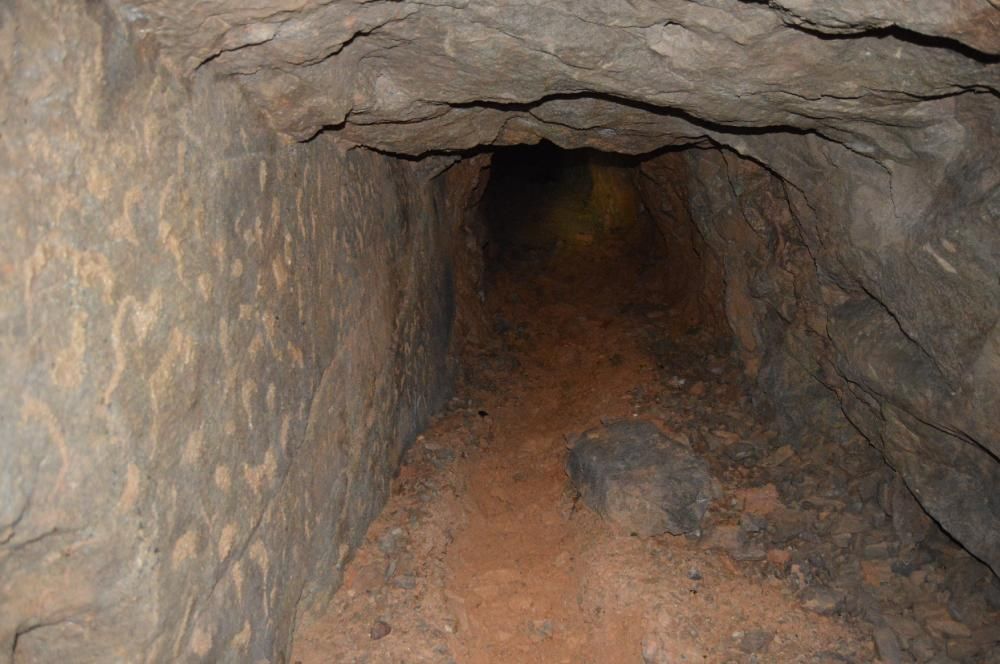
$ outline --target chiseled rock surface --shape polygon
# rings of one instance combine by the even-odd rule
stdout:
[[[223,0],[213,2],[134,0],[121,4],[123,15],[160,39],[179,71],[205,70],[237,78],[279,129],[301,139],[331,127],[350,140],[408,154],[488,143],[521,142],[524,124],[559,132],[562,114],[535,114],[538,104],[558,99],[597,98],[695,123],[819,133],[861,152],[894,152],[894,146],[870,135],[887,126],[918,127],[942,116],[924,101],[998,89],[1000,9],[986,0],[940,3],[929,0],[855,0],[835,5],[804,0],[766,3],[731,0],[579,0],[380,2],[357,0],[334,2],[274,0],[252,4]],[[622,117],[608,125],[587,126],[626,133],[649,128]],[[676,121],[661,132],[660,143],[677,132]]]
[[[713,482],[706,462],[686,446],[667,437],[652,422],[624,420],[586,431],[575,438],[567,459],[567,473],[586,504],[607,519],[628,531],[643,536],[653,536],[667,533],[678,535],[696,532],[712,498]]]
[[[744,355],[745,367],[757,383],[757,402],[778,419],[790,440],[800,440],[819,429],[834,437],[845,416],[882,452],[926,510],[952,535],[995,570],[1000,569],[1000,463],[1000,426],[991,415],[1000,392],[1000,356],[997,352],[1000,299],[997,283],[1000,177],[995,164],[996,139],[968,119],[948,164],[934,160],[884,167],[816,138],[778,137],[743,139],[743,147],[769,169],[721,151],[666,154],[642,165],[647,188],[664,189],[685,182],[686,204],[665,211],[661,224],[690,215],[722,263],[726,279],[725,310]],[[820,155],[829,167],[820,169],[804,156]]]
[[[284,655],[300,598],[321,597],[337,584],[337,569],[382,503],[402,448],[445,394],[444,356],[452,317],[447,275],[450,228],[435,219],[435,191],[413,165],[359,150],[344,154],[327,136],[305,146],[282,139],[246,106],[232,84],[182,86],[152,63],[152,42],[133,44],[115,18],[96,3],[6,2],[0,10],[0,358],[0,662],[280,661]]]

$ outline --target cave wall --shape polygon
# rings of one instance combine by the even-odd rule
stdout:
[[[300,597],[321,600],[336,584],[339,569],[384,499],[402,448],[446,394],[445,356],[452,313],[450,262],[454,229],[444,185],[423,165],[338,147],[326,136],[302,145],[277,136],[232,84],[196,77],[182,83],[161,68],[153,39],[124,25],[100,3],[31,1],[0,5],[0,530],[0,661],[199,661],[278,662],[284,657]]]
[[[806,445],[816,434],[837,439],[857,428],[883,455],[934,519],[996,572],[1000,567],[1000,465],[996,462],[1000,432],[990,414],[995,408],[1000,370],[997,321],[1000,314],[997,273],[1000,176],[995,161],[997,116],[959,101],[947,139],[941,127],[906,135],[911,160],[876,162],[813,136],[729,136],[737,150],[700,150],[660,156],[642,167],[659,189],[666,191],[684,183],[689,211],[725,275],[725,307],[760,408],[777,422],[791,445]]]
[[[740,336],[741,348],[755,350],[754,339],[745,331],[744,317],[735,304],[727,301],[727,295],[733,300],[738,292],[735,288],[727,288],[726,275],[721,258],[723,253],[720,247],[711,245],[706,241],[706,229],[697,223],[692,212],[692,187],[698,185],[691,176],[687,158],[680,151],[669,151],[658,156],[641,161],[635,168],[631,179],[642,203],[642,209],[653,221],[661,236],[664,255],[659,269],[664,276],[664,305],[670,308],[670,324],[679,335],[697,327],[721,337],[732,333]],[[748,370],[753,371],[754,355],[744,352],[743,361]]]

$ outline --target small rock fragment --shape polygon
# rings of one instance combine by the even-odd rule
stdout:
[[[756,447],[749,443],[743,442],[738,442],[726,447],[725,452],[726,457],[745,466],[753,465],[757,457],[757,451]]]
[[[764,630],[751,630],[743,634],[739,647],[744,653],[751,654],[766,651],[774,637],[774,633]]]
[[[894,632],[888,627],[883,625],[876,628],[873,633],[873,638],[877,653],[883,664],[901,664],[902,660],[902,651],[898,640]]]
[[[767,521],[764,517],[746,512],[741,515],[739,524],[742,531],[749,534],[763,532],[767,527]]]
[[[929,619],[925,624],[927,629],[933,634],[939,635],[943,637],[953,637],[966,638],[971,636],[971,630],[963,624],[951,619],[952,618],[942,616]]]
[[[813,513],[790,509],[780,509],[769,513],[768,520],[768,528],[772,541],[778,544],[784,544],[796,539],[802,539],[811,530],[813,522]]]
[[[389,624],[381,620],[377,620],[372,626],[370,632],[370,638],[373,640],[380,640],[389,634],[392,629]]]
[[[781,465],[793,457],[795,453],[791,446],[786,444],[778,448],[772,452],[762,460],[760,465],[767,467],[776,467]]]
[[[404,533],[401,527],[394,527],[379,538],[378,547],[385,555],[390,555],[396,551],[400,539]]]
[[[865,545],[861,555],[868,560],[884,560],[889,558],[896,554],[898,547],[895,543],[889,542],[876,542]]]
[[[731,445],[740,442],[741,438],[739,434],[723,429],[715,429],[711,431],[711,435],[720,440],[725,445]]]
[[[860,516],[852,514],[841,514],[832,527],[830,534],[834,536],[844,534],[852,535],[858,533],[863,532],[867,529],[867,525],[864,520]]]
[[[768,561],[771,565],[780,569],[784,569],[791,562],[791,554],[788,550],[775,548],[768,550],[766,556]]]
[[[762,516],[766,516],[778,509],[783,507],[776,487],[772,484],[766,484],[764,485],[740,490],[735,493],[743,500],[743,510],[748,513]]]
[[[806,590],[803,594],[803,604],[805,608],[815,613],[822,615],[830,615],[839,611],[843,605],[843,599],[837,594],[830,589],[819,587],[814,587]]]

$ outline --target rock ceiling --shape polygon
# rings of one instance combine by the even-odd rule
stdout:
[[[586,144],[624,152],[639,152],[679,143],[688,144],[723,134],[782,130],[815,133],[860,152],[905,156],[907,141],[898,137],[908,129],[926,127],[954,114],[948,100],[963,95],[998,94],[1000,83],[1000,7],[995,0],[847,0],[835,3],[801,0],[755,2],[732,0],[529,0],[518,2],[447,0],[396,1],[236,0],[138,0],[120,5],[121,13],[141,31],[153,31],[167,58],[183,75],[201,71],[237,78],[278,130],[302,141],[325,129],[338,131],[345,140],[388,151],[410,154],[532,141],[543,135],[565,145]]]

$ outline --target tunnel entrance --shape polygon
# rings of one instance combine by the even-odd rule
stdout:
[[[938,585],[952,589],[954,611],[967,611],[985,626],[991,610],[972,586],[990,573],[937,529],[873,447],[853,430],[790,433],[753,398],[754,356],[741,351],[739,317],[732,328],[724,317],[744,305],[724,285],[718,258],[695,219],[682,184],[698,152],[669,152],[643,157],[611,155],[591,150],[564,150],[545,142],[492,152],[487,183],[476,197],[466,228],[483,260],[475,307],[489,332],[463,352],[461,387],[447,409],[410,449],[392,499],[351,566],[329,613],[299,632],[294,657],[306,664],[336,654],[344,661],[396,661],[420,651],[431,661],[494,662],[869,661],[878,656],[889,662],[900,646],[894,632],[876,632],[877,656],[861,619],[908,626],[912,612],[942,611],[917,570],[953,570]],[[671,464],[682,458],[683,475],[673,475],[666,495],[647,480],[665,470],[651,463],[629,475],[621,470],[647,452],[631,449],[608,462],[617,470],[572,472],[581,441],[613,438],[623,427],[669,445]],[[826,416],[808,393],[797,394],[804,419]],[[743,217],[735,227],[738,237],[754,236],[756,220]],[[703,513],[691,505],[703,498],[710,504]]]

